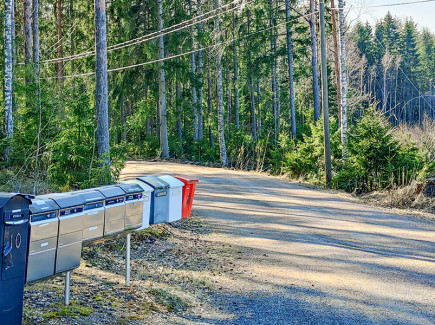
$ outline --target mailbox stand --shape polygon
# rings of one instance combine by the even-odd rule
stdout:
[[[125,280],[126,286],[130,286],[130,281],[131,267],[130,263],[131,251],[131,233],[128,233],[126,239],[126,269]]]
[[[71,273],[72,272],[68,271],[65,276],[65,305],[70,305],[70,287]]]

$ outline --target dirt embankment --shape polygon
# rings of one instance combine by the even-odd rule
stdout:
[[[72,273],[71,306],[64,306],[64,278],[60,276],[26,286],[25,301],[24,324],[158,324],[201,323],[201,318],[225,319],[230,317],[213,304],[212,293],[219,290],[218,281],[234,273],[234,261],[238,250],[235,246],[217,240],[217,235],[212,232],[208,224],[203,222],[197,216],[168,225],[153,226],[145,231],[134,233],[132,237],[132,283],[130,287],[125,286],[124,272],[125,264],[125,239],[114,239],[101,244],[85,247],[82,254],[83,260],[81,266]]]

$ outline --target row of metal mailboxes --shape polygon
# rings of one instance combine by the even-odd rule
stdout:
[[[130,230],[147,228],[151,224],[175,221],[187,216],[190,212],[195,188],[196,179],[177,178],[167,175],[159,177],[153,176],[143,177],[113,185],[86,190],[66,193],[55,193],[36,197],[30,206],[30,226],[26,281],[31,282],[76,268],[80,265],[82,243]]]

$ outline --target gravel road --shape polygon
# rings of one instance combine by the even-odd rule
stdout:
[[[283,181],[278,178],[252,173],[171,163],[129,162],[122,174],[123,179],[146,174],[175,174],[196,175],[200,178],[194,203],[194,212],[213,225],[221,240],[241,248],[236,269],[241,270],[233,280],[220,283],[221,289],[215,294],[216,304],[230,315],[229,319],[202,319],[197,322],[212,324],[435,324],[435,228],[433,220],[397,214],[388,210],[360,204],[351,200],[343,194],[334,194]]]

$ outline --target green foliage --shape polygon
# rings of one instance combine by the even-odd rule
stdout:
[[[349,191],[354,191],[363,192],[384,189],[396,185],[405,185],[413,180],[425,170],[433,169],[433,167],[428,167],[428,162],[425,155],[420,152],[414,144],[407,142],[402,143],[393,136],[390,125],[385,117],[373,107],[366,110],[364,116],[350,129],[349,136],[349,141],[346,147],[348,153],[348,157],[343,166],[334,177],[333,182],[334,186]]]
[[[324,177],[324,143],[323,124],[320,120],[316,125],[312,124],[310,126],[310,133],[303,136],[303,140],[295,143],[294,141],[290,142],[280,137],[280,144],[281,148],[288,148],[282,157],[282,171],[292,177],[297,178],[301,177],[307,179],[311,179],[319,181]],[[331,136],[331,148],[333,168],[337,168],[340,163],[341,154],[340,135],[336,121],[332,119],[330,120]],[[286,145],[282,145],[283,141],[285,141]]]

